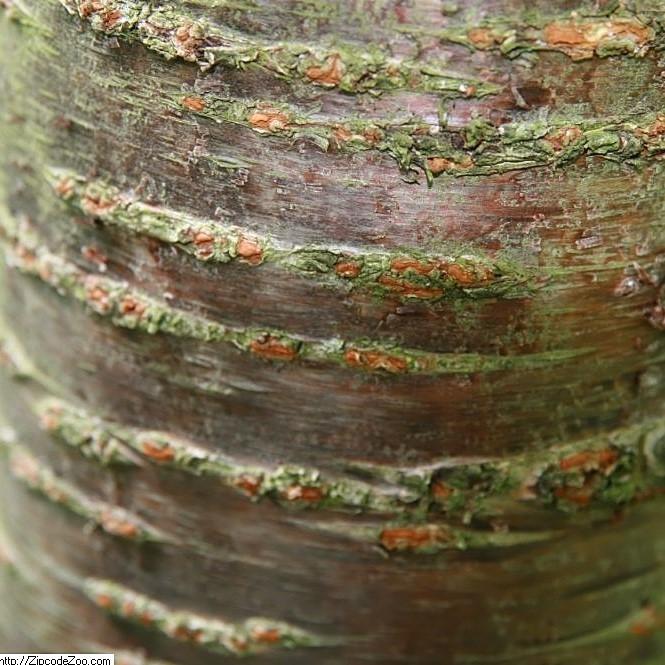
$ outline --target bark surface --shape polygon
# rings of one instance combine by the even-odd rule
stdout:
[[[662,1],[394,0],[0,0],[1,407],[0,647],[6,651],[114,651],[120,664],[226,662],[238,656],[256,664],[661,665],[665,659],[665,415],[665,171],[665,7]]]

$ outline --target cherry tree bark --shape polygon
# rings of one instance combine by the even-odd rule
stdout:
[[[665,173],[665,7],[662,0],[172,0],[0,0],[1,407],[0,649],[5,650],[115,652],[119,664],[226,662],[240,656],[256,664],[659,665],[665,660],[665,532],[662,528],[665,480]]]

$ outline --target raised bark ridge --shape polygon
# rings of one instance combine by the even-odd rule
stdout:
[[[177,2],[4,0],[0,29],[0,78],[5,90],[0,121],[0,218],[3,254],[0,394],[7,427],[1,427],[3,483],[0,577],[3,595],[0,645],[23,650],[115,650],[120,664],[215,663],[221,655],[272,663],[380,663],[661,664],[665,647],[662,515],[665,473],[663,191],[662,1],[610,2],[329,0],[185,0]]]

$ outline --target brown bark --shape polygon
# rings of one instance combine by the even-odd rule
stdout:
[[[185,0],[171,4],[105,1],[5,0],[0,20],[2,281],[2,493],[0,647],[6,650],[115,651],[121,662],[213,663],[234,655],[265,663],[660,664],[665,657],[663,483],[665,475],[663,247],[665,125],[662,74],[663,15],[661,2],[467,2]]]

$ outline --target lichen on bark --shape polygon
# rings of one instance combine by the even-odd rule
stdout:
[[[6,0],[0,3],[0,209],[3,256],[0,283],[1,508],[0,588],[13,607],[0,607],[0,646],[19,651],[113,651],[125,665],[206,664],[228,655],[291,665],[474,663],[660,665],[665,647],[663,541],[665,339],[663,9],[661,1],[432,0],[179,0],[168,3],[106,0]]]

